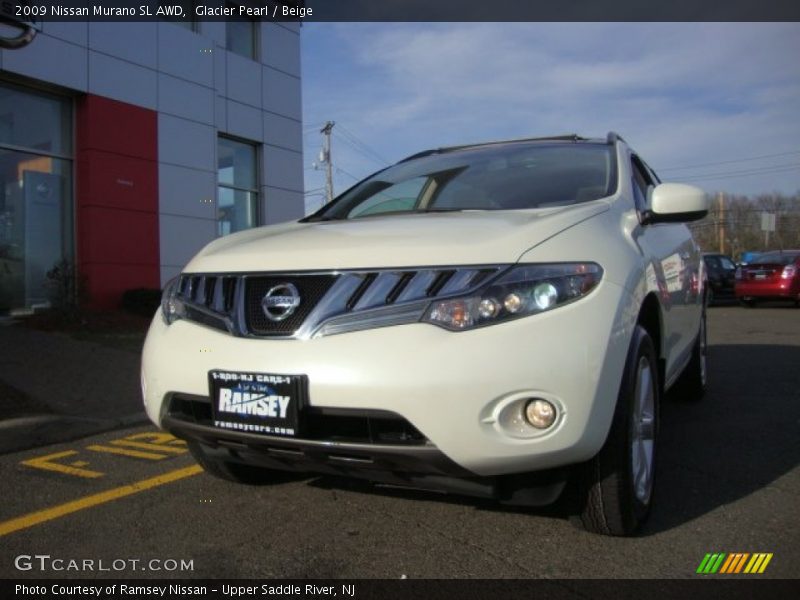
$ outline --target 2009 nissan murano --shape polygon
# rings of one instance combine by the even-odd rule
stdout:
[[[211,474],[241,483],[267,479],[277,470],[342,474],[383,482],[491,498],[514,505],[540,505],[556,501],[568,483],[579,496],[582,523],[592,532],[629,535],[644,521],[652,504],[661,396],[676,383],[685,397],[699,398],[706,386],[705,274],[701,254],[684,223],[704,216],[709,208],[703,191],[689,186],[664,182],[613,132],[604,140],[573,136],[488,143],[423,151],[367,178],[306,219],[230,235],[209,243],[165,289],[161,308],[152,321],[143,353],[142,384],[147,413],[155,423],[187,441],[195,458]]]

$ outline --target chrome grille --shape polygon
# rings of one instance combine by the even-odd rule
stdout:
[[[311,311],[330,288],[335,279],[335,275],[287,276],[262,276],[245,277],[245,290],[244,311],[246,330],[252,334],[264,336],[292,336],[299,329]],[[262,307],[262,300],[269,290],[274,287],[288,282],[293,284],[300,294],[301,302],[295,311],[285,320],[275,321],[268,319]]]
[[[493,265],[484,266],[344,271],[315,273],[213,274],[182,274],[177,296],[183,301],[188,319],[240,336],[286,338],[307,338],[387,325],[416,322],[432,299],[469,293],[506,267]],[[287,283],[296,285],[302,301],[290,318],[277,322],[267,319],[260,303],[269,289]]]

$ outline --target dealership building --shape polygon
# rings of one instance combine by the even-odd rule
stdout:
[[[12,27],[0,29],[0,149],[0,314],[20,314],[49,304],[58,280],[54,268],[78,273],[90,308],[116,308],[125,290],[160,287],[179,272],[195,252],[216,237],[252,227],[300,218],[304,212],[303,187],[299,24],[249,21],[187,22],[160,21],[129,23],[43,22],[26,44],[10,44]]]

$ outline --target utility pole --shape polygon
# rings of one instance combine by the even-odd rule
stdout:
[[[765,251],[769,249],[769,247],[770,229],[768,227],[765,231],[765,240],[764,247]]]
[[[336,122],[331,121],[327,121],[324,126],[320,131],[323,135],[323,149],[319,160],[326,165],[326,203],[331,202],[334,194],[333,189],[331,150],[331,132]]]
[[[719,206],[719,220],[720,230],[719,239],[720,241],[719,246],[720,250],[720,254],[725,254],[725,212],[724,195],[721,191],[718,196]]]

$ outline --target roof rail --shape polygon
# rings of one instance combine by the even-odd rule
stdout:
[[[565,135],[512,139],[460,145],[431,149],[420,152],[405,158],[398,162],[401,163],[426,156],[453,151],[489,146],[511,143],[529,142],[538,141],[570,141],[574,142],[587,141],[590,139],[574,134],[567,134]]]
[[[611,145],[615,144],[617,141],[621,141],[627,143],[622,136],[621,136],[615,132],[612,131],[607,134],[607,142],[610,146]]]

